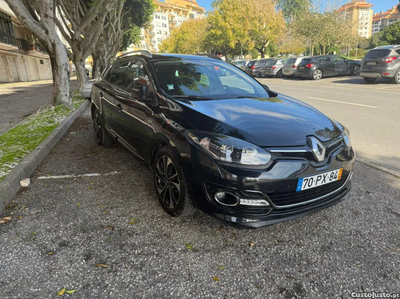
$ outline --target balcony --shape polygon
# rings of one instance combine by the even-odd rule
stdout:
[[[18,49],[26,51],[29,51],[30,49],[28,41],[24,40],[26,39],[17,38],[16,41],[18,48]]]
[[[18,49],[16,40],[15,36],[5,32],[1,31],[0,32],[0,49],[7,50],[14,50]]]

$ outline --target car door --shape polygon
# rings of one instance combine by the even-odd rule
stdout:
[[[347,66],[346,59],[340,56],[334,56],[333,58],[335,66],[335,74],[338,75],[342,75],[347,73]]]
[[[140,157],[147,160],[150,155],[155,133],[161,130],[158,123],[153,110],[153,106],[148,102],[150,98],[155,99],[154,87],[150,79],[148,70],[146,69],[144,61],[140,59],[133,59],[129,69],[126,75],[125,90],[124,97],[119,99],[122,110],[121,120],[122,120],[121,126],[124,131],[123,138],[126,146],[133,151]]]
[[[325,57],[320,58],[319,63],[323,72],[324,77],[332,76],[334,73],[334,64],[330,57],[327,56]]]
[[[98,90],[101,103],[103,120],[106,127],[108,129],[115,135],[121,132],[119,117],[120,119],[121,105],[118,99],[121,97],[121,93],[124,93],[123,87],[125,86],[125,73],[129,70],[130,61],[126,60],[122,60],[116,62],[106,74],[103,82],[98,84],[99,90]]]

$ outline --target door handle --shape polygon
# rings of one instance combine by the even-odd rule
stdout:
[[[122,108],[121,104],[117,104],[119,105],[116,105],[116,107],[119,112],[122,111]]]

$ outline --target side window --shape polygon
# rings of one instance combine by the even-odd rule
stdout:
[[[135,80],[136,80],[140,77],[149,80],[147,72],[143,63],[138,60],[133,60],[131,66],[128,71],[126,77],[126,83],[125,90],[133,95],[139,96],[138,91],[135,87]]]
[[[124,88],[125,84],[126,74],[128,70],[129,66],[131,62],[128,60],[124,60],[126,61],[120,61],[115,63],[112,68],[106,75],[107,78],[108,76],[108,81],[106,77],[106,79],[108,82],[118,87],[123,88]]]
[[[326,63],[327,62],[330,62],[332,60],[330,59],[332,58],[329,57],[325,58]]]
[[[398,49],[397,51],[396,49],[397,54],[400,55],[400,49]]]
[[[326,61],[326,59],[325,58],[321,58],[317,61],[321,63],[322,63]]]
[[[345,59],[343,57],[339,56],[335,56],[334,58],[334,62],[335,61],[343,62]]]

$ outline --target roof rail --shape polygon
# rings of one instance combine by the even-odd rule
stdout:
[[[123,54],[118,57],[117,59],[128,56],[136,55],[140,55],[145,56],[149,58],[152,58],[152,56],[151,52],[150,52],[146,50],[137,50],[135,51],[131,51]]]

